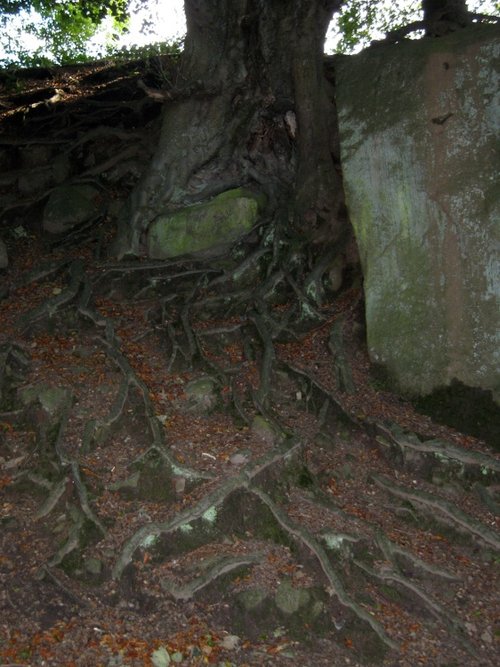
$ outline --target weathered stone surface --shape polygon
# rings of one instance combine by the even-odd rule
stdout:
[[[171,662],[171,658],[168,652],[165,647],[161,646],[151,654],[151,661],[154,667],[168,667]]]
[[[136,471],[128,478],[111,483],[108,487],[110,491],[120,491],[124,490],[127,491],[131,490],[133,491],[137,489],[139,485],[141,475],[140,471]]]
[[[8,264],[8,257],[7,248],[4,242],[0,239],[0,269],[4,269],[7,268]]]
[[[45,206],[43,217],[43,228],[50,233],[59,234],[69,230],[96,217],[100,213],[102,206],[100,199],[100,191],[92,186],[88,185],[65,185],[53,190]]]
[[[461,30],[445,38],[420,40],[373,48],[338,63],[337,88],[344,180],[348,205],[361,254],[365,280],[367,335],[371,359],[386,368],[398,388],[411,394],[425,394],[456,379],[469,386],[492,390],[500,401],[500,265],[498,252],[500,208],[498,172],[499,89],[500,31],[496,25]]]
[[[70,397],[70,393],[67,388],[61,387],[54,387],[43,384],[33,386],[29,385],[19,389],[19,397],[23,405],[28,406],[37,401],[46,413],[51,416],[57,415],[61,414]]]
[[[50,164],[43,164],[22,170],[17,179],[17,187],[20,193],[31,195],[35,192],[41,192],[49,188],[62,183],[69,178],[71,171],[71,165],[67,156],[63,154],[54,159]]]
[[[242,187],[222,193],[208,202],[188,207],[173,213],[158,216],[149,228],[147,237],[148,255],[153,258],[164,259],[181,255],[203,252],[217,254],[223,248],[250,231],[256,222],[262,198]]]
[[[208,414],[215,408],[218,400],[217,383],[215,378],[208,376],[203,376],[191,381],[185,386],[184,391],[187,400],[183,400],[179,401],[179,407],[181,410],[195,414]]]
[[[266,419],[260,415],[256,415],[252,421],[251,428],[252,434],[260,438],[268,444],[271,445],[275,444],[280,435],[275,427]]]
[[[263,601],[267,599],[269,594],[264,589],[258,588],[251,588],[246,590],[239,593],[238,598],[239,601],[246,611],[252,610],[258,607]]]
[[[279,609],[286,614],[293,614],[299,611],[300,608],[306,606],[310,601],[311,596],[307,590],[303,588],[297,588],[293,586],[290,580],[284,579],[278,587],[275,598],[276,604]]]
[[[85,568],[87,572],[93,575],[97,576],[102,573],[102,561],[96,558],[88,558],[85,562]]]
[[[37,443],[40,447],[40,451],[51,451],[59,432],[59,428],[65,412],[69,406],[71,399],[71,391],[65,387],[54,387],[43,383],[36,385],[27,385],[18,389],[17,395],[19,404],[24,407],[25,419],[35,427]]]

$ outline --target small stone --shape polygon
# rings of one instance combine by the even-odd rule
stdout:
[[[219,645],[224,649],[229,651],[233,650],[237,648],[240,642],[240,638],[236,635],[226,635],[223,639],[219,641]]]
[[[19,521],[15,516],[7,515],[0,519],[0,525],[2,529],[9,530],[14,530],[18,529],[19,525]],[[6,509],[6,505],[4,503],[4,509]]]
[[[21,455],[23,456],[16,457],[7,461],[2,457],[2,459],[0,459],[0,463],[4,469],[8,470],[10,469],[17,468],[22,462],[26,457],[26,455]]]
[[[2,559],[2,566],[9,570],[13,570],[15,566],[13,561],[8,558],[4,557]],[[2,525],[4,521],[0,521],[0,525]]]
[[[213,378],[209,376],[203,376],[188,383],[184,391],[188,399],[182,407],[188,412],[199,414],[208,414],[214,409],[218,401],[218,397],[216,389],[217,381]]]
[[[171,659],[169,654],[165,647],[161,646],[151,654],[151,660],[153,667],[167,667],[171,663]]]
[[[267,597],[267,593],[264,589],[258,588],[252,588],[241,592],[238,596],[238,599],[243,606],[247,611],[254,609],[260,605]]]
[[[481,635],[481,639],[485,644],[489,644],[490,645],[493,643],[493,639],[491,631],[488,627]]]
[[[51,415],[57,414],[61,412],[69,397],[69,391],[60,387],[48,387],[42,389],[39,394],[38,399],[45,411]]]
[[[249,458],[249,457],[247,453],[240,452],[232,455],[229,460],[232,465],[239,466],[244,464],[248,462]]]
[[[180,495],[184,493],[186,484],[186,478],[182,477],[175,477],[174,482],[175,490],[176,494]]]
[[[15,239],[27,238],[29,236],[25,228],[21,225],[20,225],[16,227],[11,231],[11,232]]]
[[[108,485],[108,489],[112,491],[119,491],[123,489],[137,489],[140,479],[140,471],[137,471],[129,477],[123,480],[118,480]]]
[[[102,570],[102,563],[99,559],[95,558],[88,558],[85,563],[85,569],[91,574],[97,576],[101,574]]]
[[[309,603],[310,599],[310,595],[306,589],[302,588],[295,588],[290,581],[286,580],[279,585],[275,599],[277,607],[286,614],[295,614],[300,608]]]
[[[51,193],[44,209],[42,226],[44,230],[52,234],[61,234],[83,223],[96,218],[103,208],[100,199],[100,191],[93,186],[81,185],[64,185],[54,188]]]
[[[278,433],[274,426],[267,420],[263,416],[258,415],[253,418],[251,427],[252,433],[266,442],[266,444],[272,445],[275,444],[278,438]]]
[[[341,473],[341,475],[344,480],[348,480],[352,479],[353,475],[353,471],[352,467],[348,464],[347,463],[342,466]]]

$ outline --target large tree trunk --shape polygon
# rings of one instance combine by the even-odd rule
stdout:
[[[429,36],[440,36],[447,33],[466,26],[471,22],[467,8],[466,0],[422,0],[422,6],[424,17],[424,21],[426,28],[426,34]]]
[[[325,33],[334,10],[340,6],[342,0],[185,0],[188,30],[178,83],[165,109],[159,145],[152,161],[130,200],[119,235],[119,254],[142,254],[145,231],[159,213],[207,199],[230,188],[245,185],[255,186],[268,195],[269,216],[282,216],[308,237],[321,234],[335,240],[345,222],[340,214],[343,209],[340,178],[335,169],[332,155],[335,130],[334,111],[323,71],[323,45]]]

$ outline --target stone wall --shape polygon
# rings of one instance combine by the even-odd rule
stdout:
[[[364,274],[368,346],[372,360],[385,367],[398,389],[413,395],[425,394],[456,379],[469,386],[492,389],[497,402],[500,398],[500,256],[499,249],[500,204],[499,153],[500,107],[499,71],[500,55],[500,28],[496,26],[477,26],[440,39],[427,39],[373,47],[355,56],[340,59],[336,71],[343,170],[348,206],[360,250]]]

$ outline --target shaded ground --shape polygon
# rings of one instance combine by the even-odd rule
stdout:
[[[498,661],[498,462],[483,442],[431,422],[398,397],[381,390],[373,380],[363,343],[362,293],[354,278],[340,292],[326,297],[315,324],[299,335],[292,325],[297,315],[297,292],[273,289],[277,274],[257,261],[242,265],[243,253],[267,251],[258,239],[249,239],[238,254],[207,265],[201,261],[112,263],[103,253],[112,232],[115,208],[136,180],[154,144],[158,103],[138,85],[134,67],[58,71],[39,86],[33,78],[19,93],[9,89],[2,98],[2,235],[11,259],[0,286],[0,445],[1,533],[0,656],[5,665],[133,665],[168,664],[166,653],[178,664],[286,665],[496,665]],[[50,237],[40,229],[43,207],[50,189],[66,181],[98,183],[105,205],[96,219],[62,237]],[[168,85],[167,62],[152,63],[146,86]],[[256,298],[254,283],[264,285]]]

